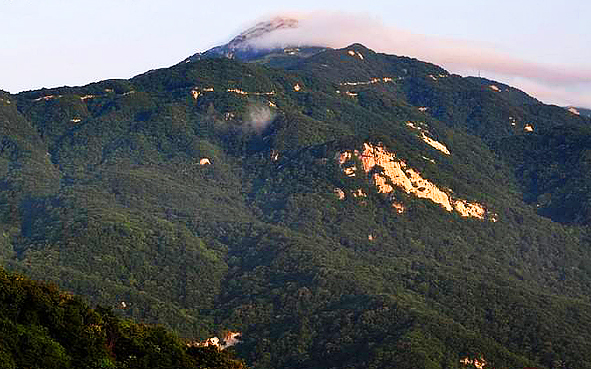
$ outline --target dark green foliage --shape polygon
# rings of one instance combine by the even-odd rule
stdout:
[[[123,369],[142,368],[228,368],[237,369],[245,367],[243,363],[233,358],[231,354],[214,349],[189,348],[176,337],[161,327],[140,325],[118,318],[109,310],[100,308],[92,311],[80,298],[59,291],[55,286],[31,281],[17,274],[9,274],[0,268],[0,364],[2,368],[37,368],[41,369],[90,368],[119,368]]]
[[[567,223],[589,224],[591,219],[591,199],[589,195],[591,186],[591,125],[562,125],[546,129],[526,135],[521,135],[507,138],[500,142],[499,149],[504,151],[509,160],[513,162],[517,169],[516,174],[521,181],[524,189],[524,200],[536,207],[539,214],[549,217],[556,221]]]

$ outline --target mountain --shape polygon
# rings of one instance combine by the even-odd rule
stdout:
[[[87,85],[0,95],[0,254],[5,268],[51,282],[138,321],[164,324],[188,339],[204,340],[226,330],[243,333],[236,352],[255,368],[460,368],[591,368],[586,352],[591,351],[591,271],[589,185],[590,119],[559,107],[546,105],[518,90],[498,82],[455,75],[438,66],[408,57],[385,55],[355,44],[341,49],[324,49],[301,57],[272,49],[247,59],[200,57],[124,80],[108,80]]]

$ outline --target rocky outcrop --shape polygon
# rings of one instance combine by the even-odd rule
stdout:
[[[473,359],[467,357],[461,360],[460,361],[460,365],[461,364],[465,367],[472,366],[477,369],[485,369],[487,366],[487,361],[483,358],[482,357]]]
[[[221,350],[223,350],[236,345],[241,342],[240,338],[242,337],[242,333],[232,331],[228,331],[224,336],[222,341],[217,337],[213,337],[201,342],[193,342],[188,344],[188,346],[200,347],[204,347],[213,346]]]
[[[419,124],[415,124],[412,122],[407,122],[407,126],[418,131],[419,131],[421,139],[427,144],[436,149],[442,152],[447,155],[451,154],[447,147],[443,144],[435,140],[429,136],[429,130],[422,128]]]
[[[337,154],[337,160],[346,175],[352,177],[356,175],[356,166],[345,166],[354,156],[359,159],[366,174],[373,172],[372,179],[379,193],[390,194],[397,188],[409,194],[432,201],[440,205],[447,211],[454,211],[465,217],[484,219],[487,211],[482,204],[472,203],[462,199],[455,199],[445,190],[440,189],[436,184],[422,177],[420,173],[412,168],[408,168],[405,162],[397,158],[394,153],[390,152],[380,145],[365,143],[363,152],[356,151],[347,151]],[[393,208],[400,213],[405,210],[401,203],[393,203]]]

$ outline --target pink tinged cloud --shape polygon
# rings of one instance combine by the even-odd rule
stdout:
[[[341,48],[353,43],[361,43],[376,51],[413,57],[440,65],[454,73],[475,75],[479,73],[484,77],[493,78],[521,89],[546,102],[562,105],[573,105],[591,107],[591,95],[583,91],[591,91],[591,68],[571,65],[550,65],[539,62],[525,60],[519,57],[496,49],[488,45],[468,41],[429,35],[421,35],[393,27],[386,26],[377,18],[365,15],[355,15],[340,13],[316,12],[318,13],[298,13],[285,16],[299,19],[298,28],[281,29],[257,39],[255,45],[261,47],[280,47],[297,45],[322,46]]]

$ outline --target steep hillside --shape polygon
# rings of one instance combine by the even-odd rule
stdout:
[[[245,367],[244,363],[234,358],[230,353],[209,347],[189,346],[161,327],[140,325],[116,317],[110,310],[102,308],[90,309],[81,299],[70,294],[59,291],[56,286],[31,281],[20,275],[7,273],[0,268],[0,319],[2,330],[0,337],[0,368],[37,368],[41,369],[92,368],[199,368],[239,369]]]
[[[0,256],[5,267],[47,280],[138,320],[169,325],[186,337],[204,339],[224,330],[242,331],[243,342],[235,349],[256,368],[341,368],[384,367],[417,368],[491,367],[590,368],[585,352],[591,350],[591,252],[589,248],[586,155],[589,120],[558,107],[547,106],[517,90],[493,81],[452,75],[438,66],[409,58],[380,54],[356,44],[340,50],[325,49],[281,63],[263,53],[246,64],[226,58],[197,58],[126,80],[110,80],[83,86],[1,95]]]

